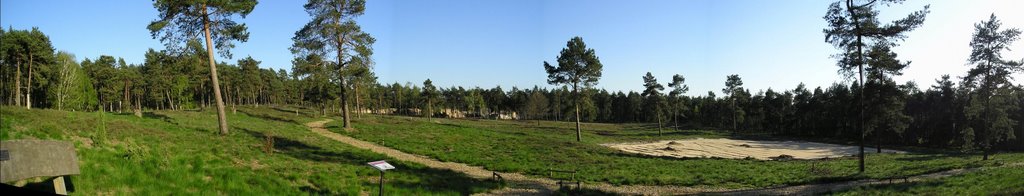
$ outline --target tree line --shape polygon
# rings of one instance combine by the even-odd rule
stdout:
[[[594,88],[600,77],[601,64],[594,50],[587,47],[579,37],[570,38],[554,65],[544,62],[552,87],[523,88],[438,87],[429,79],[420,83],[380,83],[373,72],[372,45],[375,40],[351,20],[363,12],[362,1],[343,1],[343,6],[330,7],[325,1],[311,1],[305,7],[315,19],[297,32],[291,49],[295,57],[290,70],[260,68],[261,60],[248,56],[233,62],[215,62],[211,69],[212,44],[186,35],[160,36],[162,20],[154,21],[154,37],[168,40],[168,47],[161,50],[149,49],[142,64],[128,64],[122,58],[107,56],[80,59],[73,54],[55,49],[45,34],[38,30],[0,29],[0,62],[3,78],[0,99],[4,104],[30,108],[141,113],[144,109],[175,110],[215,108],[220,99],[232,112],[237,105],[294,105],[318,109],[321,115],[355,113],[356,117],[366,113],[448,118],[459,117],[567,121],[588,122],[633,123],[657,123],[660,129],[717,129],[746,134],[755,133],[786,136],[840,139],[861,138],[874,145],[908,145],[988,151],[1024,148],[1024,143],[1014,138],[1024,133],[1024,110],[1024,87],[1010,83],[1009,74],[1021,72],[1021,62],[1000,56],[1021,33],[1017,28],[1002,28],[994,15],[976,25],[968,62],[974,67],[962,78],[943,76],[925,87],[912,82],[897,84],[892,78],[911,63],[899,60],[891,48],[906,36],[902,34],[921,25],[928,7],[890,25],[883,25],[872,19],[878,13],[869,5],[833,4],[825,18],[832,25],[825,29],[827,40],[843,52],[836,55],[841,73],[868,76],[851,83],[837,83],[824,88],[799,85],[791,89],[769,89],[753,91],[745,88],[740,75],[726,75],[721,95],[712,90],[700,96],[686,96],[689,89],[681,73],[662,83],[650,73],[638,77],[636,83],[643,91],[612,91]],[[218,41],[244,40],[237,26],[220,27]],[[867,21],[857,26],[852,19]],[[220,45],[222,53],[231,46]],[[219,78],[210,77],[217,71]]]

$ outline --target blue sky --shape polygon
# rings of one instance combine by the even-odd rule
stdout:
[[[375,69],[381,83],[410,82],[417,85],[429,77],[438,86],[477,86],[488,88],[499,85],[506,89],[516,85],[521,88],[548,87],[542,61],[553,62],[570,37],[581,36],[590,48],[595,49],[605,67],[598,87],[616,91],[640,90],[642,82],[641,76],[649,71],[666,84],[673,74],[684,74],[691,89],[690,95],[706,95],[709,90],[719,95],[727,74],[739,74],[748,89],[793,89],[800,81],[812,87],[847,81],[838,75],[835,60],[828,57],[837,51],[825,41],[821,31],[825,24],[822,18],[830,1],[810,0],[773,1],[747,0],[638,1],[498,0],[492,1],[458,0],[425,1],[421,0],[368,0],[366,15],[358,19],[364,30],[375,37]],[[49,36],[56,48],[76,54],[79,59],[110,55],[124,58],[128,63],[141,63],[147,48],[163,49],[163,44],[151,38],[146,26],[157,14],[150,1],[128,0],[91,1],[27,0],[0,1],[0,25],[17,29],[37,27]],[[935,1],[913,1],[882,9],[882,20],[889,21],[930,4],[932,12],[927,18],[924,26],[909,34],[910,38],[896,49],[902,59],[914,62],[897,81],[914,80],[924,89],[943,73],[961,77],[968,68],[966,64],[973,25],[994,13],[1003,21],[1005,27],[1024,28],[1023,0],[990,0],[968,1],[939,0]],[[234,63],[239,58],[249,56],[262,61],[261,67],[290,70],[292,55],[287,51],[294,33],[310,19],[301,6],[305,1],[261,1],[253,13],[239,22],[247,23],[251,35],[248,42],[235,44],[234,59],[217,59]],[[1017,41],[1004,56],[1016,59],[1024,58],[1024,41]],[[1018,73],[1017,82],[1024,80]]]

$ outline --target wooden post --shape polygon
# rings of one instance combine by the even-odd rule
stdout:
[[[53,182],[55,193],[55,194],[62,195],[68,195],[68,194],[63,176],[59,176],[54,179],[53,178]]]
[[[380,185],[379,192],[380,190],[379,195],[382,196],[384,195],[384,181],[385,173],[382,169],[380,172],[381,175],[379,183]]]

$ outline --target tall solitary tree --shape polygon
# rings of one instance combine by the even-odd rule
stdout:
[[[224,110],[224,104],[217,74],[214,56],[214,45],[218,49],[218,53],[223,57],[230,58],[231,54],[228,50],[234,47],[233,41],[246,42],[249,34],[244,23],[238,23],[233,20],[237,14],[243,18],[252,12],[257,3],[257,0],[232,0],[228,1],[208,0],[185,1],[167,0],[156,0],[153,5],[159,11],[158,18],[149,24],[148,28],[154,38],[158,38],[170,48],[178,48],[188,40],[197,39],[201,33],[205,36],[207,55],[210,71],[210,76],[216,102],[220,133],[225,136],[228,132],[228,127]]]
[[[964,79],[968,87],[974,89],[969,97],[968,105],[965,109],[965,116],[972,122],[970,127],[965,130],[966,134],[977,136],[978,140],[974,142],[983,152],[983,160],[987,160],[992,147],[999,142],[1016,138],[1012,128],[1018,123],[1010,117],[1009,112],[1016,110],[1016,106],[1012,93],[1013,84],[1010,79],[1011,74],[1022,71],[1022,61],[1005,60],[1001,55],[1004,50],[1009,51],[1012,42],[1020,39],[1021,30],[1016,28],[1000,30],[1001,23],[993,13],[988,21],[983,21],[975,25],[975,32],[970,43],[972,51],[968,62],[974,65]]]
[[[355,22],[355,18],[364,14],[365,8],[365,0],[309,0],[303,7],[312,18],[308,23],[295,33],[293,46],[289,49],[297,56],[306,56],[313,54],[329,59],[333,55],[335,62],[333,62],[335,73],[339,75],[340,99],[342,110],[343,128],[351,128],[347,90],[349,86],[346,81],[345,70],[349,65],[358,64],[370,65],[372,52],[372,45],[376,40],[361,30],[360,26]]]
[[[865,55],[864,48],[869,47],[871,43],[880,42],[895,43],[890,40],[901,40],[906,37],[905,33],[914,29],[923,24],[929,6],[925,6],[923,10],[916,11],[901,19],[894,21],[890,24],[881,24],[877,18],[879,12],[874,7],[880,4],[887,5],[902,3],[904,0],[870,0],[866,2],[854,0],[844,0],[831,3],[824,18],[829,26],[822,30],[825,35],[825,41],[842,51],[832,57],[838,58],[837,64],[840,68],[840,72],[851,78],[855,70],[859,78],[859,86],[864,87],[864,77]],[[864,88],[860,88],[858,102],[860,110],[859,118],[861,134],[860,140],[859,167],[860,172],[864,172],[864,150],[865,124],[864,115],[865,105]]]
[[[656,78],[648,71],[645,76],[643,76],[644,85],[645,90],[640,94],[645,97],[646,107],[649,113],[653,113],[658,122],[659,128],[659,137],[662,133],[662,111],[665,100],[660,91],[664,90],[664,88],[661,84],[657,82]]]
[[[734,133],[737,129],[737,122],[739,117],[744,111],[737,106],[736,101],[736,95],[744,93],[742,87],[743,83],[740,77],[736,74],[731,75],[727,76],[727,79],[725,83],[726,87],[722,90],[725,95],[730,102],[730,108],[732,128]]]
[[[572,91],[572,100],[575,106],[576,120],[577,141],[581,141],[581,133],[579,109],[581,100],[580,91],[581,88],[588,88],[597,84],[601,76],[601,72],[603,66],[596,55],[593,49],[587,48],[581,37],[576,36],[569,40],[566,47],[562,49],[558,57],[558,67],[550,65],[546,60],[543,65],[548,75],[548,83],[554,85],[563,85],[571,87]]]
[[[685,84],[685,77],[679,74],[675,74],[677,75],[673,75],[672,81],[667,85],[673,89],[669,94],[671,113],[673,120],[673,125],[677,129],[679,129],[678,121],[677,117],[683,116],[684,112],[688,109],[684,99],[682,99],[682,95],[686,93],[689,89],[688,85]]]

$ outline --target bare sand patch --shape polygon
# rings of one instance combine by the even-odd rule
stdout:
[[[831,158],[855,155],[859,152],[858,146],[854,146],[798,141],[771,141],[749,140],[727,139],[723,138],[715,139],[695,138],[697,139],[669,140],[645,143],[629,143],[605,144],[603,145],[626,152],[655,156],[664,156],[682,158],[709,158],[714,157],[736,159],[752,158],[762,160],[795,159],[812,159]],[[901,151],[883,149],[883,153],[905,153]],[[865,147],[865,152],[876,152],[875,148]]]

